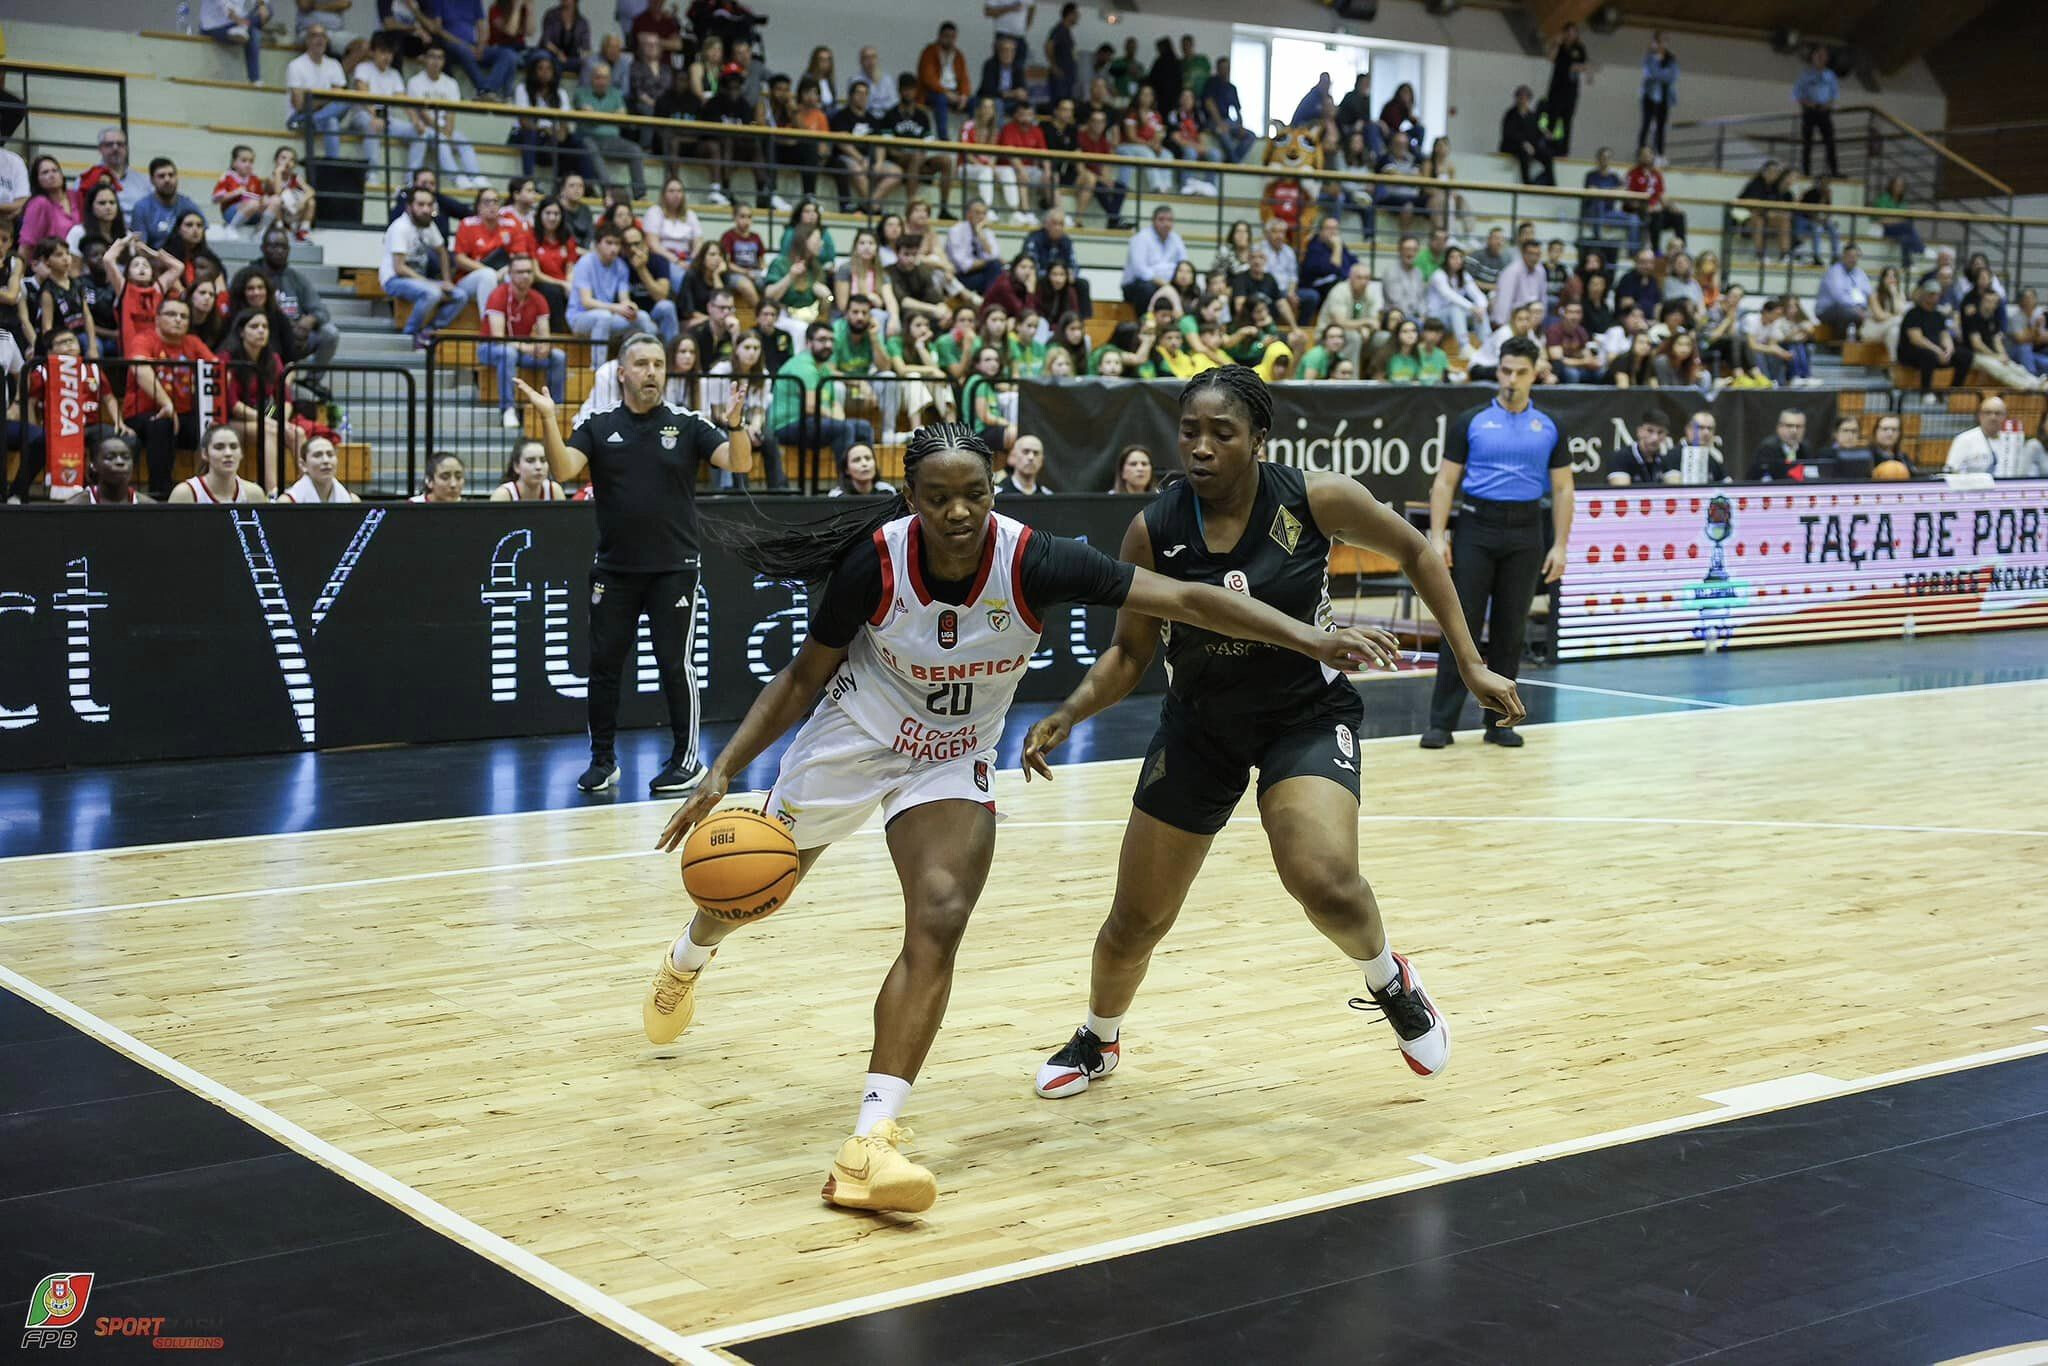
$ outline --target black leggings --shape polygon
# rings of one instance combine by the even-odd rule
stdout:
[[[1530,606],[1540,578],[1545,549],[1540,504],[1493,504],[1494,514],[1463,502],[1452,536],[1452,578],[1472,637],[1477,642],[1487,624],[1485,654],[1489,669],[1510,679],[1518,677]],[[1430,711],[1431,728],[1454,730],[1469,691],[1448,648],[1441,648]],[[1485,714],[1486,726],[1493,727],[1497,713]]]
[[[11,451],[19,452],[19,465],[6,491],[6,496],[26,501],[33,486],[44,472],[47,458],[44,429],[37,425],[9,420],[4,423],[4,439],[0,439],[0,469],[4,469],[5,453]]]
[[[639,617],[646,614],[673,736],[673,757],[695,760],[697,735],[697,685],[691,657],[698,568],[662,573],[627,573],[598,568],[591,570],[590,655],[587,706],[593,759],[614,759],[622,676],[635,647]]]
[[[1642,117],[1636,144],[1637,148],[1649,145],[1660,157],[1664,152],[1669,108],[1665,104],[1644,99],[1640,101]],[[1651,136],[1654,128],[1654,142]]]

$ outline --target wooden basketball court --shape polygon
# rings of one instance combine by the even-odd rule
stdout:
[[[534,813],[8,860],[0,887],[0,980],[160,1070],[166,1058],[217,1087],[216,1099],[360,1182],[381,1173],[380,1194],[668,1356],[711,1361],[752,1337],[1498,1167],[2048,1047],[2048,835],[2036,799],[2048,681],[1663,713],[1531,728],[1529,747],[1508,755],[1465,738],[1439,755],[1400,737],[1364,746],[1363,855],[1397,945],[1414,957],[1455,1027],[1453,1065],[1434,1083],[1411,1077],[1380,1020],[1344,1008],[1361,983],[1279,890],[1249,801],[1223,835],[1126,1023],[1124,1067],[1084,1097],[1047,1103],[1029,1092],[1034,1067],[1079,1021],[1093,933],[1107,904],[1135,761],[1070,766],[1050,786],[1005,773],[997,866],[963,952],[949,1018],[905,1116],[942,1195],[923,1219],[877,1220],[824,1207],[817,1188],[855,1107],[875,989],[896,947],[900,898],[876,828],[830,851],[788,910],[731,940],[703,984],[698,1022],[676,1048],[648,1047],[637,1023],[643,981],[687,915],[674,862],[650,851],[665,805]]]

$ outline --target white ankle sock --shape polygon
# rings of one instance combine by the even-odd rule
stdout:
[[[1369,960],[1352,959],[1361,967],[1370,990],[1381,990],[1397,979],[1398,973],[1390,943],[1377,957]]]
[[[687,932],[677,939],[671,950],[671,963],[677,971],[686,973],[699,971],[708,964],[715,949],[694,943]]]
[[[1103,1017],[1089,1011],[1086,1018],[1086,1027],[1104,1044],[1115,1042],[1118,1038],[1123,1015]]]
[[[855,1133],[866,1136],[881,1120],[896,1120],[906,1102],[913,1085],[911,1081],[883,1074],[866,1074]]]

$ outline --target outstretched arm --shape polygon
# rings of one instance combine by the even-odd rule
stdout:
[[[1436,499],[1432,498],[1432,537],[1427,540],[1404,518],[1350,478],[1312,474],[1307,477],[1311,512],[1326,535],[1395,559],[1440,626],[1446,646],[1467,685],[1483,707],[1502,713],[1504,725],[1517,723],[1527,715],[1513,681],[1489,670],[1471,635],[1444,557],[1435,549]]]
[[[733,772],[743,769],[803,718],[815,698],[846,657],[846,651],[808,638],[793,661],[760,692],[732,737],[708,769],[696,792],[671,816],[656,845],[667,853],[679,848],[691,827],[710,813],[727,793]]]
[[[523,380],[515,377],[513,382],[517,394],[539,414],[542,422],[542,440],[546,450],[552,476],[559,481],[570,481],[584,470],[588,462],[584,454],[566,443],[560,430],[556,405],[551,395],[534,389]]]
[[[1066,740],[1076,725],[1127,696],[1143,677],[1156,652],[1161,627],[1158,619],[1133,609],[1128,599],[1118,612],[1114,637],[1067,699],[1055,711],[1033,725],[1027,735],[1022,758],[1027,783],[1035,772],[1050,781],[1054,777],[1044,756]],[[1144,571],[1150,571],[1154,563],[1151,544],[1142,514],[1138,514],[1127,528],[1118,557]]]

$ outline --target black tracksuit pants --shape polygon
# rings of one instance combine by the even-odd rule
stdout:
[[[697,682],[692,663],[695,606],[699,571],[694,563],[689,569],[662,573],[632,573],[595,568],[591,571],[590,658],[587,700],[592,757],[614,759],[622,676],[635,651],[638,621],[643,614],[647,617],[674,740],[673,755],[695,761],[698,725]]]
[[[1484,654],[1491,670],[1511,679],[1518,676],[1530,608],[1545,554],[1544,510],[1540,502],[1506,502],[1460,498],[1458,520],[1453,530],[1451,575],[1473,640],[1485,639]],[[1469,692],[1448,650],[1442,650],[1431,703],[1430,728],[1455,730]],[[1484,716],[1489,729],[1495,724],[1497,712]]]

